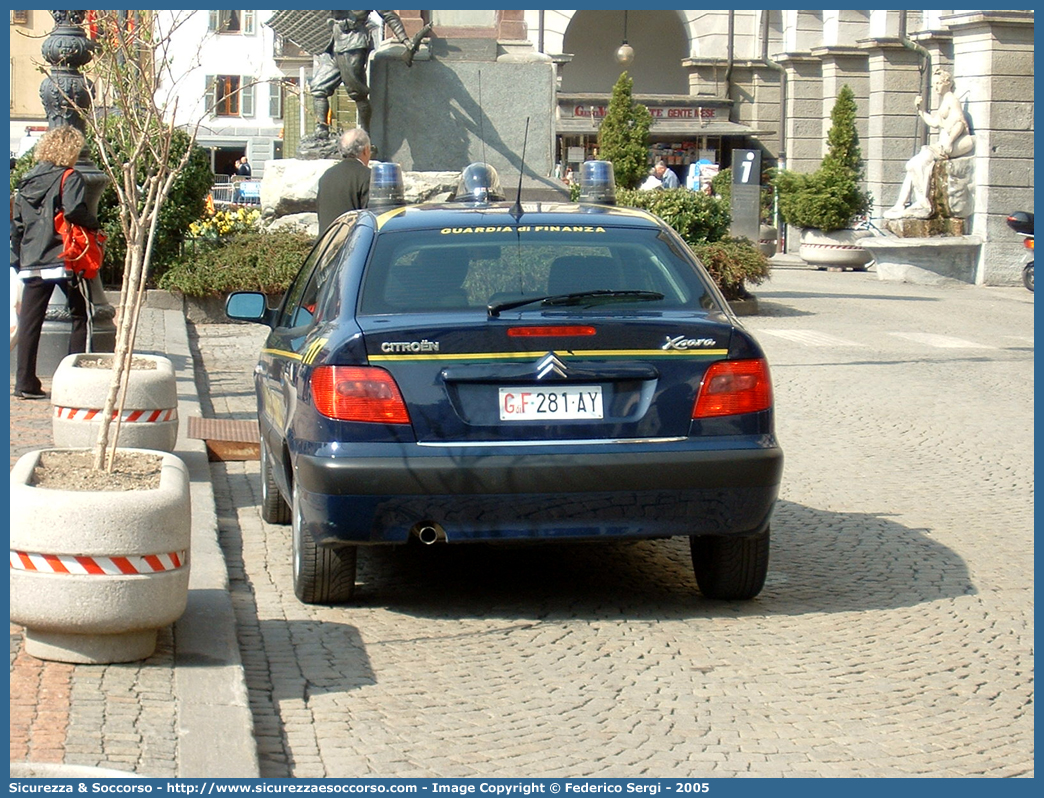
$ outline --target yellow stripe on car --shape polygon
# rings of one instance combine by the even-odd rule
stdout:
[[[313,363],[316,357],[326,343],[328,339],[324,338],[320,338],[313,342],[308,348],[303,358],[303,362],[309,365]]]
[[[702,349],[700,350],[555,350],[554,354],[565,357],[584,358],[612,357],[647,358],[686,358],[725,357],[728,353],[728,349]],[[372,362],[493,360],[510,360],[536,358],[546,355],[548,350],[522,352],[463,353],[443,354],[391,354],[369,355],[368,359]]]
[[[262,354],[264,354],[296,360],[302,360],[302,355],[293,351],[269,348],[262,348]]]
[[[406,208],[405,205],[385,212],[376,217],[376,224],[378,231],[388,221],[396,216],[405,212]]]

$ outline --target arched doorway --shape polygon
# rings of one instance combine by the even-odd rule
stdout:
[[[627,11],[627,41],[635,50],[634,61],[627,70],[634,82],[633,92],[641,94],[689,94],[688,75],[681,62],[690,54],[688,37],[678,12],[669,10]],[[562,69],[562,91],[569,93],[610,92],[623,69],[613,55],[624,39],[624,10],[580,10],[575,13],[564,35],[563,51],[574,56]]]
[[[597,156],[597,131],[611,96],[612,90],[624,68],[615,59],[616,50],[625,39],[635,51],[633,63],[625,69],[633,81],[632,91],[636,99],[648,107],[653,118],[649,134],[648,166],[661,159],[688,188],[703,188],[720,164],[730,157],[732,147],[756,131],[731,121],[733,100],[723,94],[691,94],[690,75],[696,44],[690,40],[691,26],[685,15],[695,13],[672,10],[629,11],[623,11],[575,11],[562,34],[561,86],[558,95],[556,159],[563,171],[568,165],[575,173],[581,161]]]

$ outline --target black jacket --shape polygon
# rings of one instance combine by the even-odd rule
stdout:
[[[62,174],[67,169],[42,160],[30,170],[18,185],[11,225],[11,264],[13,269],[37,271],[46,268],[63,265],[60,256],[63,242],[54,227],[54,218],[61,207],[69,221],[96,230],[99,226],[96,216],[87,207],[85,184],[79,173],[73,170],[66,179],[61,199],[59,195]]]
[[[346,211],[361,209],[367,207],[369,195],[370,169],[356,158],[346,158],[332,166],[321,176],[318,183],[317,198],[319,230],[320,236],[336,218]]]

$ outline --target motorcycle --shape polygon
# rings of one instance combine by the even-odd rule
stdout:
[[[1024,247],[1032,253],[1034,249],[1034,217],[1032,213],[1019,211],[1009,215],[1006,220],[1009,228],[1024,238]],[[1025,286],[1029,291],[1034,292],[1034,262],[1032,258],[1023,268],[1022,277]]]

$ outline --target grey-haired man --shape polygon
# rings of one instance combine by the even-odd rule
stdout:
[[[319,231],[321,235],[338,216],[347,211],[366,208],[369,196],[371,144],[368,134],[361,128],[354,128],[344,132],[339,139],[338,147],[343,159],[329,168],[319,179],[317,197]]]

